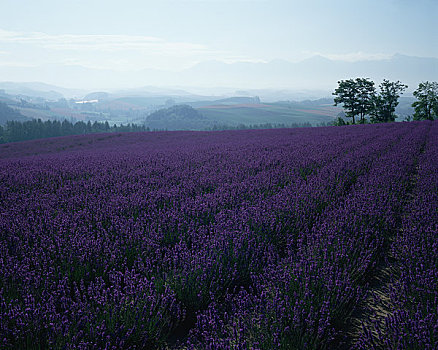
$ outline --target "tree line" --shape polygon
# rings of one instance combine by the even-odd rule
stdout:
[[[241,130],[264,129],[272,129],[291,128],[295,128],[312,127],[312,124],[309,122],[305,122],[303,123],[291,123],[287,124],[283,123],[272,123],[250,124],[245,124],[241,123],[237,125],[215,124],[213,126],[203,129],[206,131],[212,131],[235,130]],[[320,125],[323,126],[329,126],[327,125]]]
[[[399,81],[393,82],[386,79],[380,84],[377,91],[374,82],[367,78],[355,78],[357,79],[340,80],[334,92],[334,105],[342,104],[347,118],[351,118],[351,124],[371,122],[376,123],[390,122],[395,121],[396,117],[395,110],[398,104],[399,96],[409,87]],[[433,120],[438,118],[438,82],[431,82],[427,81],[420,84],[413,94],[417,99],[412,105],[414,109],[413,120]],[[336,125],[342,125],[346,124],[342,118],[338,118]]]
[[[117,132],[125,132],[148,131],[150,130],[143,125],[131,124],[124,125],[120,124],[119,126],[115,124],[111,126],[108,122],[87,122],[79,121],[75,123],[69,122],[68,120],[60,121],[56,120],[54,121],[48,120],[43,122],[41,119],[35,119],[23,122],[17,121],[7,121],[4,127],[0,125],[0,143],[22,141],[49,137],[75,135],[96,133]]]

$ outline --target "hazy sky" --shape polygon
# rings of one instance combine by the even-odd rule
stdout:
[[[226,62],[245,61],[267,61],[278,59],[296,61],[318,54],[331,58],[350,60],[388,57],[396,53],[418,56],[438,57],[438,0],[199,0],[159,0],[155,1],[135,0],[0,0],[0,67],[26,67],[50,64],[63,65],[74,65],[123,71],[150,68],[179,71],[200,62],[214,59]]]

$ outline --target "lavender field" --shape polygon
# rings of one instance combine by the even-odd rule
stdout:
[[[73,136],[0,145],[0,349],[438,349],[438,122],[414,122],[340,127],[210,132],[158,132]]]

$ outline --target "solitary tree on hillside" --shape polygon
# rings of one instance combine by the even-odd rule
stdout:
[[[414,120],[435,120],[438,116],[438,82],[433,82],[425,81],[427,82],[420,83],[418,88],[414,91],[413,95],[419,100],[412,104],[415,110],[414,115]]]
[[[372,97],[375,91],[374,82],[366,78],[358,78],[354,80],[352,79],[338,81],[338,86],[333,94],[337,97],[334,98],[335,106],[342,103],[346,117],[352,118],[352,123],[355,124],[355,117],[360,115],[360,122],[365,123],[365,117],[372,109]]]
[[[408,86],[403,84],[399,81],[395,82],[391,82],[388,80],[384,79],[382,83],[379,86],[380,91],[378,95],[374,95],[372,99],[373,107],[371,113],[371,122],[375,123],[395,121],[396,116],[395,113],[395,109],[399,103],[398,100],[400,96],[403,92]]]

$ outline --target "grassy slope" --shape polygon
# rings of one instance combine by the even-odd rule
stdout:
[[[200,108],[199,111],[208,119],[223,124],[231,125],[244,124],[257,124],[270,123],[274,124],[283,123],[287,125],[294,123],[302,123],[309,122],[314,125],[323,122],[328,122],[333,120],[340,109],[330,106],[325,105],[309,106],[300,105],[298,106],[287,103],[272,103],[268,104],[263,104],[263,107],[242,107],[238,106],[225,108],[219,107]]]

